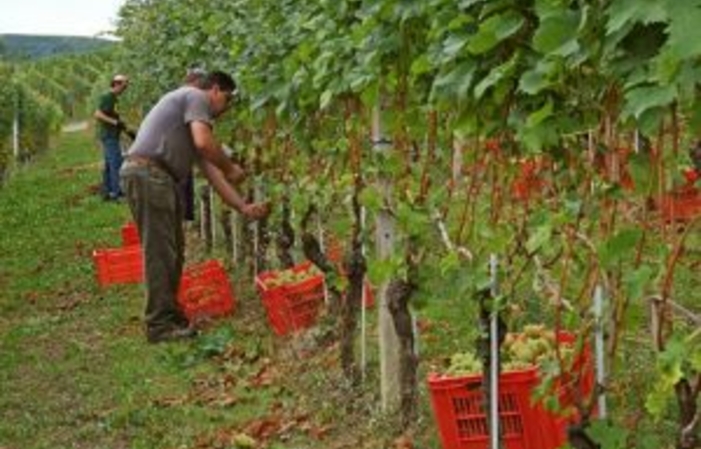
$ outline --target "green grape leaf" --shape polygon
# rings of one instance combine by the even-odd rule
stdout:
[[[669,12],[669,28],[668,26],[669,37],[667,44],[671,51],[678,57],[682,59],[690,59],[701,55],[701,28],[699,25],[701,22],[701,1],[697,0],[685,0],[683,1],[674,0],[666,2]]]
[[[534,152],[538,152],[543,151],[544,148],[555,144],[558,142],[559,136],[557,127],[554,121],[549,120],[533,126],[521,126],[518,131],[517,140],[526,147],[527,150]]]
[[[633,181],[636,193],[643,193],[648,191],[649,183],[650,185],[652,172],[650,165],[650,159],[646,154],[634,153],[629,156],[628,163],[628,169]]]
[[[654,108],[668,106],[677,98],[677,92],[675,86],[644,86],[631,89],[626,92],[625,97],[626,102],[623,114],[624,117],[632,117],[639,119],[647,111]]]
[[[661,125],[662,120],[666,117],[668,110],[666,107],[657,107],[646,110],[641,115],[638,119],[638,125],[641,132],[647,136],[652,136],[656,135]]]
[[[464,36],[452,34],[447,38],[443,44],[443,52],[446,57],[451,60],[460,52],[467,43],[469,39],[467,36]]]
[[[477,84],[474,90],[475,99],[479,100],[489,88],[493,87],[502,80],[510,76],[513,72],[516,65],[516,58],[514,57],[505,63],[493,68],[486,77]]]
[[[635,249],[642,235],[641,229],[623,229],[611,237],[600,245],[598,250],[599,254],[599,260],[602,267],[611,268],[620,261],[628,258]]]
[[[623,282],[626,293],[629,298],[633,300],[639,299],[643,297],[647,287],[654,279],[654,270],[649,265],[643,265],[637,268],[626,270],[623,276]]]
[[[675,77],[679,73],[681,66],[681,60],[669,47],[665,47],[654,61],[655,74],[658,82],[665,85],[673,82]]]
[[[397,206],[396,211],[397,223],[402,229],[404,231],[411,235],[421,235],[426,229],[430,225],[430,221],[427,215],[415,209],[408,204],[402,202]]]
[[[453,251],[454,252],[450,252],[440,259],[439,264],[440,272],[443,277],[448,273],[459,268],[461,264],[459,257],[457,253]]]
[[[393,258],[388,258],[386,259],[371,259],[368,264],[368,270],[367,272],[368,278],[373,285],[381,285],[391,279],[399,272],[401,265],[401,260]]]
[[[461,0],[459,3],[459,8],[464,10],[479,3],[483,3],[489,0]]]
[[[658,355],[658,362],[657,364],[660,372],[665,380],[672,384],[676,384],[683,376],[682,366],[688,353],[687,346],[682,339],[675,335],[667,341],[664,351]]]
[[[321,95],[319,101],[319,107],[322,111],[323,110],[327,108],[331,102],[333,98],[333,94],[334,93],[329,90],[325,90]]]
[[[701,373],[701,348],[699,345],[695,345],[690,352],[689,361],[692,369],[700,373]]]
[[[470,60],[462,62],[449,72],[436,78],[434,82],[432,95],[436,95],[440,94],[448,98],[464,98],[467,94],[472,84],[476,67],[475,61]]]
[[[524,18],[519,14],[511,11],[506,13],[493,15],[481,23],[477,33],[469,39],[468,50],[475,55],[483,54],[489,51],[505,39],[511,36],[520,30],[524,22]]]
[[[601,420],[594,420],[588,430],[590,435],[602,448],[611,449],[625,449],[627,447],[627,442],[630,432],[628,429],[613,425],[607,421]]]
[[[530,114],[527,119],[526,126],[530,127],[534,127],[538,126],[542,123],[548,118],[552,116],[553,112],[553,104],[551,100],[548,100],[545,105],[538,110]]]
[[[580,18],[577,13],[568,11],[551,15],[542,20],[533,38],[533,45],[534,49],[544,54],[549,55],[553,54],[561,56],[566,56],[576,52],[579,48],[577,41],[577,31]]]
[[[376,212],[382,209],[383,203],[383,199],[381,193],[374,187],[365,187],[360,194],[360,203],[370,211]]]
[[[607,10],[608,21],[606,24],[607,35],[611,35],[619,31],[627,25],[637,23],[641,23],[646,24],[656,22],[664,22],[668,19],[665,6],[667,2],[663,2],[656,0],[616,0],[611,2]]]
[[[551,85],[548,74],[542,72],[536,69],[524,72],[519,81],[519,90],[530,95],[535,95]]]
[[[430,72],[433,68],[430,60],[427,54],[422,54],[412,62],[411,69],[411,73],[415,76],[421,75]]]

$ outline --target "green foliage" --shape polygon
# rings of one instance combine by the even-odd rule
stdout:
[[[19,127],[19,151],[17,156],[20,161],[30,160],[37,153],[49,147],[50,139],[59,129],[65,118],[82,118],[92,111],[91,98],[95,83],[99,80],[109,59],[109,52],[46,57],[42,59],[0,64],[0,76],[5,80],[0,87],[0,181],[12,165],[13,159],[13,146],[11,138],[15,121]]]
[[[392,90],[402,75],[416,89],[417,101],[430,89],[434,102],[457,101],[462,109],[474,104],[470,97],[480,102],[480,117],[487,129],[504,126],[499,109],[488,106],[489,101],[503,101],[507,92],[512,110],[509,125],[527,148],[542,149],[558,145],[557,134],[545,130],[571,129],[567,116],[587,116],[604,90],[615,84],[625,89],[624,119],[643,120],[651,110],[677,102],[692,78],[685,69],[697,53],[689,36],[694,27],[695,3],[612,1],[605,9],[597,5],[571,6],[568,2],[538,1],[531,12],[515,0],[500,2],[498,8],[488,2],[453,2],[434,0],[416,6],[390,0],[336,4],[292,1],[276,2],[261,0],[220,1],[201,5],[183,0],[157,3],[127,2],[122,9],[118,32],[123,39],[123,66],[143,79],[135,84],[140,94],[149,96],[181,81],[185,66],[197,62],[235,72],[252,107],[259,108],[273,100],[279,113],[318,109],[327,110],[337,98],[350,92],[363,93],[375,87],[382,73]],[[639,61],[635,53],[626,57],[641,64],[622,64],[629,49],[627,39],[646,25],[664,23],[670,37],[657,45],[658,51]],[[546,107],[559,112],[551,120],[533,120],[532,115]],[[662,77],[655,76],[664,61],[675,68]],[[152,63],[152,54],[159,54],[158,63]],[[259,32],[274,28],[275,33]]]
[[[603,447],[613,449],[624,449],[628,446],[627,441],[630,431],[624,428],[615,426],[605,421],[595,421],[589,430],[589,432],[594,439],[598,443]]]
[[[684,367],[690,349],[678,335],[676,337],[668,341],[664,352],[660,353],[657,360],[658,374],[658,380],[655,384],[653,391],[648,394],[645,405],[647,410],[656,418],[660,418],[669,405],[669,399],[673,394],[675,386],[684,376]]]
[[[618,232],[607,240],[603,242],[599,249],[599,261],[602,267],[606,269],[614,268],[616,264],[632,258],[642,236],[642,231],[639,229],[623,229]]]
[[[16,98],[16,92],[11,82],[0,83],[0,181],[7,170],[11,159],[12,151],[12,147],[10,139],[12,134],[14,114],[13,113],[13,108]],[[12,70],[10,66],[0,65],[0,77],[7,80],[12,78]]]
[[[581,21],[580,14],[575,11],[559,9],[554,8],[541,11],[539,27],[533,37],[533,44],[536,51],[545,55],[567,57],[577,52],[580,48],[577,40],[578,34],[578,27]]]
[[[649,291],[653,280],[655,271],[654,268],[648,265],[642,265],[639,267],[625,272],[623,281],[625,294],[630,298],[634,300],[643,299],[645,293]]]
[[[666,5],[668,9],[668,25],[669,39],[667,51],[674,55],[680,60],[690,60],[701,55],[701,31],[698,26],[699,20],[701,20],[701,2],[698,0],[691,0],[685,3],[681,3],[671,0],[667,0]]]
[[[17,83],[16,88],[18,111],[17,117],[19,128],[19,136],[20,152],[18,156],[20,161],[29,160],[40,151],[48,149],[50,136],[58,131],[63,118],[61,110],[57,105],[22,83]]]
[[[45,58],[38,61],[25,62],[18,66],[17,77],[21,82],[59,106],[66,117],[76,119],[91,115],[94,109],[92,102],[92,94],[98,83],[105,85],[109,84],[102,79],[111,76],[107,69],[112,54],[108,50],[99,52],[76,55],[68,55]]]
[[[614,0],[608,2],[437,0],[410,2],[395,0],[335,1],[267,0],[146,2],[131,0],[121,9],[122,66],[139,77],[135,93],[148,103],[159,93],[180,83],[185,67],[194,62],[234,72],[243,94],[231,136],[245,161],[258,160],[262,147],[264,166],[256,178],[276,200],[289,196],[294,216],[303,216],[312,203],[327,227],[348,237],[352,226],[349,209],[358,177],[363,181],[360,200],[372,217],[381,212],[392,218],[399,232],[393,254],[382,260],[370,256],[369,273],[373,283],[408,275],[408,247],[420,263],[414,307],[444,298],[466,298],[489,282],[487,267],[490,253],[499,253],[507,300],[532,316],[557,315],[562,325],[588,327],[592,281],[607,280],[618,312],[631,314],[620,322],[639,326],[643,298],[656,289],[665,272],[669,248],[640,223],[645,198],[657,184],[647,151],[631,156],[629,166],[636,190],[623,191],[605,169],[593,162],[595,151],[612,158],[618,138],[639,129],[646,137],[656,137],[673,106],[693,125],[701,123],[696,81],[701,73],[696,60],[701,51],[693,24],[698,22],[699,2]],[[512,187],[524,158],[537,155],[551,163],[542,175],[546,193],[523,206],[514,205]],[[371,110],[380,106],[387,151],[375,151],[369,141]],[[462,168],[475,168],[469,179],[452,175],[455,137],[460,136]],[[436,230],[436,216],[443,217],[451,243],[470,250],[470,256],[451,250]],[[606,429],[600,438],[617,448],[623,438],[616,429]],[[484,137],[496,137],[498,149],[484,149]],[[354,172],[353,157],[361,157],[360,172]],[[658,396],[669,400],[670,390],[664,386]],[[431,128],[431,113],[439,117],[436,129]],[[564,315],[551,313],[563,304]]]

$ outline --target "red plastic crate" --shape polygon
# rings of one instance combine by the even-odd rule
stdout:
[[[485,401],[481,374],[455,377],[447,377],[431,374],[428,379],[432,406],[439,432],[443,449],[487,449],[490,444],[487,416],[489,412]],[[502,373],[499,380],[499,403],[500,429],[506,449],[545,449],[541,430],[542,424],[538,419],[543,415],[531,402],[531,393],[538,384],[537,369]]]
[[[184,313],[189,320],[194,321],[205,318],[227,315],[233,312],[235,304],[234,294],[226,272],[220,262],[216,260],[212,260],[191,266],[185,269],[182,276],[178,296],[178,301]]]
[[[701,214],[701,193],[693,187],[680,193],[664,195],[658,202],[658,206],[665,221],[672,222],[676,221],[683,222],[690,222]]]
[[[135,245],[139,245],[140,241],[139,237],[138,230],[134,222],[129,222],[121,227],[122,245],[125,247]]]
[[[261,273],[256,277],[256,285],[267,313],[269,323],[277,335],[284,335],[310,327],[315,324],[324,298],[324,277],[320,274],[314,275],[303,281],[293,284],[284,284],[272,287],[266,284],[269,280],[278,276],[279,272],[273,271]],[[296,272],[308,271],[311,267],[311,263],[307,262],[290,268]]]
[[[694,184],[701,179],[701,171],[697,171],[697,170],[693,168],[689,168],[683,171],[683,175],[686,183],[686,187],[693,188]]]
[[[583,398],[588,398],[594,386],[593,362],[590,349],[586,344],[574,361],[572,371],[561,375],[554,383],[561,409],[560,413],[545,410],[541,403],[535,402],[531,397],[540,383],[540,378],[537,368],[502,373],[499,382],[500,429],[507,449],[555,449],[565,444],[567,426],[578,417],[572,408],[576,394],[581,394]],[[489,445],[489,430],[481,374],[457,377],[448,377],[431,374],[428,379],[432,404],[442,443],[443,449],[487,449]],[[558,344],[574,344],[576,338],[570,333],[562,332],[557,335]]]
[[[96,274],[99,285],[104,287],[113,284],[139,283],[144,280],[144,267],[142,250],[140,246],[130,246],[125,248],[103,249],[93,251],[93,259],[96,269]]]

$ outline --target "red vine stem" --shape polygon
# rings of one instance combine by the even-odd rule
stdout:
[[[437,136],[438,113],[435,109],[431,109],[428,114],[427,152],[424,161],[423,170],[421,178],[421,188],[419,196],[419,201],[424,202],[428,194],[431,183],[430,175],[430,171],[435,159]]]

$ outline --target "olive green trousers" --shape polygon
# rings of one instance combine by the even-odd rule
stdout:
[[[152,335],[188,325],[187,321],[177,303],[177,294],[184,263],[183,204],[180,197],[181,193],[175,180],[161,168],[153,164],[138,164],[127,160],[123,165],[120,173],[122,188],[137,227],[144,255],[144,263],[146,294],[146,304],[145,317],[147,332]]]

